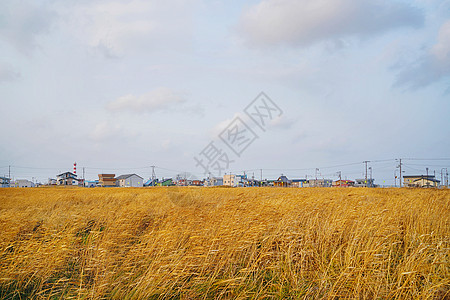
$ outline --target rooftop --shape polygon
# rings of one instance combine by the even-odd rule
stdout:
[[[75,176],[76,178],[77,175],[71,172],[66,172],[62,173],[56,176],[59,176],[57,177],[68,174],[69,175]]]
[[[118,180],[122,179],[126,179],[134,175],[142,179],[143,179],[142,177],[138,175],[133,173],[134,174],[127,174],[121,175],[116,178]]]

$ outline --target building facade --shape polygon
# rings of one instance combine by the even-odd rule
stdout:
[[[331,187],[333,181],[330,179],[310,179],[309,181],[308,179],[304,185],[306,187]]]
[[[231,174],[227,174],[223,176],[223,185],[227,186],[236,187],[240,187],[245,186],[245,182],[247,181],[247,175],[239,175]]]
[[[236,175],[232,174],[228,174],[223,176],[223,185],[228,186],[232,186],[232,187],[236,186]]]
[[[407,176],[403,176],[404,182],[404,186],[407,187],[438,187],[440,182],[439,180],[435,179],[434,175],[411,175]]]
[[[333,187],[350,187],[355,185],[355,182],[351,180],[336,180],[338,181],[334,181],[332,184]]]
[[[212,178],[207,178],[204,183],[204,186],[219,186],[224,185],[224,182],[222,177],[210,177]]]
[[[374,180],[373,178],[368,178],[367,180],[365,179],[356,179],[354,185],[356,187],[375,187]]]
[[[291,182],[291,187],[298,187],[296,188],[304,187],[305,183],[308,180],[304,179],[292,179]]]
[[[0,187],[10,187],[10,178],[2,177],[0,177]]]
[[[116,186],[116,181],[115,174],[98,174],[99,180],[99,186],[104,187],[112,187]]]
[[[57,185],[71,186],[75,186],[78,185],[79,180],[77,179],[77,175],[71,172],[65,172],[60,174],[58,174],[56,179]]]
[[[274,182],[274,186],[279,187],[289,187],[291,186],[291,182],[286,176],[282,175],[275,181]]]
[[[35,184],[33,182],[26,179],[19,179],[15,181],[15,187],[23,188],[30,187],[35,187]]]
[[[170,186],[174,185],[172,178],[164,179],[164,178],[156,184],[159,186]]]
[[[116,185],[120,187],[143,187],[144,181],[143,183],[144,179],[142,177],[136,174],[124,174],[126,175],[121,175],[116,178]]]

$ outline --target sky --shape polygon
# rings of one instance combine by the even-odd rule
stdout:
[[[259,0],[245,1],[193,0],[61,1],[1,0],[0,5],[0,119],[3,125],[0,134],[0,176],[7,175],[11,165],[11,177],[32,179],[43,182],[61,172],[72,170],[73,163],[77,162],[79,175],[85,169],[86,179],[96,179],[98,173],[136,173],[148,179],[155,165],[157,177],[172,177],[179,173],[186,173],[193,178],[202,178],[222,172],[246,173],[259,179],[262,168],[264,178],[272,178],[284,174],[298,179],[316,175],[336,179],[339,170],[343,178],[355,179],[364,176],[365,168],[363,161],[368,161],[377,184],[393,184],[398,158],[403,158],[405,175],[425,173],[425,167],[438,175],[442,168],[450,168],[450,1],[420,0]],[[279,109],[267,118],[263,129],[245,111],[246,107],[259,103],[263,91],[266,101]],[[235,131],[253,133],[255,138],[237,155],[230,146],[231,126],[236,119],[246,126]],[[212,144],[222,167],[204,169],[195,159],[212,164]]]

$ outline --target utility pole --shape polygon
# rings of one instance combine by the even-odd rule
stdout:
[[[316,168],[315,171],[315,180],[314,187],[318,186],[317,185],[317,174],[319,170],[319,168]]]
[[[151,166],[152,170],[152,178],[151,176],[152,180],[152,186],[156,185],[155,184],[156,177],[155,170],[155,166]]]
[[[369,185],[371,187],[373,187],[372,180],[372,167],[369,167],[370,174]]]
[[[402,186],[402,161],[403,160],[399,159],[399,166],[398,166],[400,170],[399,180],[399,184],[401,188]]]
[[[9,167],[8,173],[8,177],[11,181],[11,167],[9,164],[8,168]]]
[[[427,173],[426,177],[427,183],[427,187],[429,186],[429,182],[428,179],[429,181],[428,176],[428,169],[430,168],[426,167],[426,173]]]
[[[447,177],[446,181],[447,180],[445,183],[445,186],[448,187],[448,171],[446,167],[445,170]]]
[[[367,187],[367,181],[368,177],[367,174],[367,163],[370,161],[365,161],[363,162],[365,165],[365,187]]]
[[[444,176],[444,179],[446,183],[445,184],[446,187],[448,187],[448,177],[449,173],[448,175],[448,169],[446,168],[445,167],[446,173]]]
[[[260,169],[260,179],[262,183],[263,177],[263,171],[264,170]]]
[[[342,175],[341,171],[338,171],[339,179],[339,185],[340,187],[342,183],[342,179],[341,176],[342,178],[341,174]]]

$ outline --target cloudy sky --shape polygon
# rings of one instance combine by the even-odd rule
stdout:
[[[147,178],[151,173],[150,165],[157,165],[157,176],[172,176],[183,170],[201,178],[203,171],[194,161],[211,141],[233,160],[227,171],[238,172],[244,170],[259,177],[258,169],[265,168],[264,177],[278,176],[282,173],[297,177],[313,176],[317,167],[323,176],[332,177],[338,170],[347,178],[361,177],[364,170],[362,161],[369,159],[378,183],[392,184],[396,162],[384,159],[407,158],[448,158],[450,146],[450,1],[418,0],[283,0],[221,1],[217,0],[41,1],[23,1],[3,0],[0,4],[0,117],[3,126],[0,135],[0,176],[8,173],[7,166],[12,165],[13,178],[36,178],[43,181],[61,171],[71,170],[74,161],[86,169],[86,177],[93,179],[100,172],[135,172]],[[235,117],[239,117],[259,136],[238,158],[218,136]],[[270,121],[265,131],[253,125],[242,111],[263,90],[284,113]],[[440,167],[449,167],[450,161],[409,160],[406,173],[424,173],[426,165],[440,173]]]

